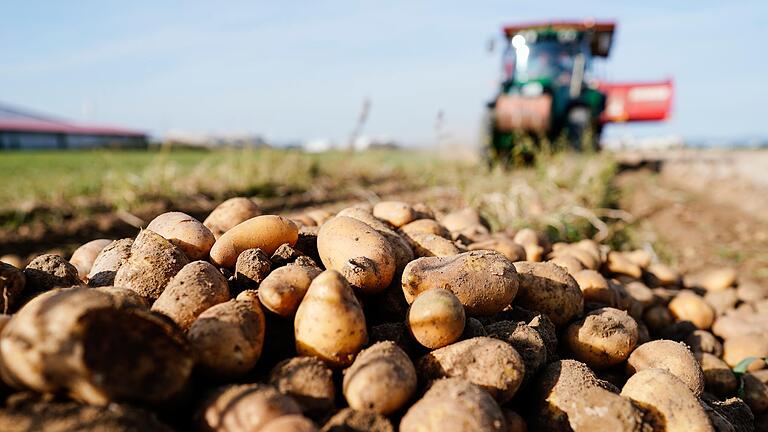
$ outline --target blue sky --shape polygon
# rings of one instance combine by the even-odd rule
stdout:
[[[768,83],[768,2],[676,1],[613,2],[585,1],[406,1],[370,2],[330,1],[236,2],[112,1],[46,2],[3,0],[0,4],[0,100],[66,117],[142,128],[159,135],[168,130],[211,132],[255,132],[280,141],[326,137],[342,141],[349,135],[365,97],[371,98],[372,107],[365,133],[392,137],[406,143],[426,144],[435,140],[434,122],[438,111],[444,111],[446,131],[456,140],[476,140],[484,104],[494,93],[499,71],[500,53],[489,54],[485,49],[488,39],[499,36],[501,24],[540,19],[593,17],[618,20],[619,27],[612,57],[602,68],[605,78],[615,80],[676,79],[674,118],[665,124],[609,127],[608,134],[655,135],[673,133],[693,138],[768,136]]]

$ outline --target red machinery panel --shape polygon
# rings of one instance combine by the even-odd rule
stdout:
[[[673,84],[671,80],[656,82],[632,83],[599,83],[598,88],[606,94],[606,107],[600,118],[602,123],[617,122],[646,121],[666,120],[669,116],[673,97]]]

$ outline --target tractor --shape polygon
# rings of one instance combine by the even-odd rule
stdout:
[[[488,105],[488,114],[486,155],[490,163],[506,163],[510,161],[529,161],[542,145],[565,147],[580,151],[600,149],[600,137],[604,124],[613,122],[665,120],[669,116],[673,90],[672,81],[613,84],[600,81],[595,75],[594,59],[608,57],[613,41],[616,25],[612,22],[597,22],[591,20],[582,22],[574,21],[548,22],[507,26],[503,28],[506,43],[502,60],[502,74],[498,94]]]

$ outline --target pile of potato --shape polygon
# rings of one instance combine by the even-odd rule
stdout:
[[[159,215],[133,239],[95,240],[81,246],[68,261],[56,254],[39,255],[22,269],[1,262],[0,392],[5,397],[0,413],[0,431],[180,431],[255,432],[368,431],[437,432],[470,431],[768,431],[768,329],[768,287],[740,280],[732,269],[716,269],[696,275],[681,275],[643,250],[617,251],[590,240],[551,244],[531,230],[492,233],[481,216],[471,208],[438,215],[426,206],[389,201],[347,208],[335,214],[318,209],[289,217],[262,214],[250,199],[236,197],[219,205],[203,223],[179,211]],[[731,369],[750,356],[755,358],[743,375]]]

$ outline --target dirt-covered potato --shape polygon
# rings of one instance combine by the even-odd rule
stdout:
[[[548,261],[550,262],[564,268],[572,275],[574,275],[579,272],[585,269],[581,261],[570,255],[560,255]]]
[[[744,396],[743,398],[745,402],[756,416],[768,411],[768,385],[756,376],[750,373],[747,373],[742,376]]]
[[[224,201],[213,210],[203,222],[203,225],[209,229],[217,239],[224,233],[238,224],[254,217],[261,215],[261,211],[258,205],[250,199],[243,197],[235,197]]]
[[[237,258],[235,266],[235,280],[238,287],[242,289],[256,289],[270,273],[272,268],[272,263],[270,257],[264,253],[261,249],[255,248],[243,250]]]
[[[101,250],[95,259],[87,276],[88,285],[96,287],[101,286],[109,286],[113,285],[116,273],[123,261],[128,259],[133,242],[133,238],[124,238],[126,239],[115,240]]]
[[[422,358],[418,361],[417,368],[421,379],[428,380],[446,377],[458,377],[466,379],[483,388],[502,404],[513,397],[522,383],[525,373],[525,366],[522,358],[510,344],[497,339],[486,337],[477,337],[455,343],[451,345],[433,351]]]
[[[328,412],[334,407],[335,389],[332,371],[321,361],[314,357],[293,357],[277,364],[271,371],[269,377],[269,384],[275,386],[279,391],[292,397],[301,407],[303,412],[318,415],[322,415]]]
[[[223,275],[212,265],[205,261],[195,261],[186,265],[173,277],[159,297],[152,306],[152,310],[163,314],[174,320],[182,329],[187,330],[202,312],[217,304],[225,302],[231,299],[227,282]]]
[[[299,354],[315,356],[335,367],[349,366],[367,341],[366,321],[361,307],[346,279],[336,270],[326,270],[313,280],[296,313],[294,322],[296,349]]]
[[[763,358],[768,356],[768,334],[764,333],[745,333],[745,334],[729,337],[724,340],[723,347],[723,359],[729,366],[734,367],[740,362],[748,357],[754,357]],[[755,360],[747,369],[752,371],[767,367],[765,361],[761,360]]]
[[[151,305],[146,299],[138,294],[134,291],[127,288],[110,286],[105,286],[101,287],[94,287],[93,290],[105,293],[111,296],[115,302],[115,306],[119,308],[131,308],[133,307],[145,309],[149,309]]]
[[[416,372],[413,364],[404,351],[391,341],[377,343],[359,353],[350,367],[344,371],[343,388],[344,395],[350,407],[356,410],[367,411],[373,411],[383,415],[390,415],[405,405],[411,397],[416,389],[417,381]]]
[[[260,357],[264,343],[265,327],[265,319],[257,298],[245,299],[240,298],[215,305],[200,314],[190,327],[187,335],[196,360],[196,366],[206,375],[222,378],[229,378],[242,376],[253,368]]]
[[[594,251],[590,248],[580,247],[576,245],[559,245],[551,254],[552,258],[566,257],[569,256],[577,259],[585,269],[597,270],[600,267],[601,261],[599,253]]]
[[[70,263],[76,267],[81,280],[85,281],[96,258],[105,247],[112,243],[112,240],[106,239],[97,239],[88,242],[82,245],[75,250],[70,258]]]
[[[642,268],[628,258],[622,253],[613,251],[608,254],[606,263],[606,267],[610,273],[621,275],[626,275],[636,279],[642,277]]]
[[[290,397],[281,393],[274,387],[263,384],[245,384],[243,385],[230,385],[217,389],[204,400],[196,415],[196,430],[202,432],[244,432],[259,431],[273,420],[285,416],[302,414],[299,405]]]
[[[468,246],[469,250],[493,250],[503,254],[506,258],[512,262],[523,261],[526,259],[526,253],[524,247],[505,237],[495,237],[489,239],[473,243]]]
[[[258,292],[262,305],[272,312],[286,318],[290,318],[294,316],[312,281],[316,277],[323,271],[317,267],[293,264],[277,268],[268,275],[259,286]]]
[[[164,401],[177,394],[185,385],[192,369],[193,363],[183,332],[171,322],[140,308],[117,307],[113,296],[88,288],[72,288],[50,291],[40,295],[29,302],[16,313],[0,334],[0,370],[4,381],[18,388],[27,388],[43,393],[67,393],[75,399],[97,405],[126,400],[156,403]]]
[[[293,414],[295,415],[288,415],[276,418],[259,429],[259,432],[317,432],[317,428],[313,422],[304,416]]]
[[[449,257],[426,257],[417,259],[408,264],[403,272],[402,285],[406,300],[411,303],[419,293],[435,288],[443,288],[452,292],[462,302],[469,316],[491,316],[501,311],[513,301],[518,290],[518,280],[514,265],[502,255],[494,251],[472,251]]]
[[[391,243],[376,230],[365,223],[353,218],[344,216],[338,216],[324,223],[318,234],[318,251],[322,261],[326,268],[336,270],[346,278],[351,285],[368,294],[380,292],[386,288],[392,280],[396,270],[396,263]]]
[[[638,338],[638,326],[635,320],[624,311],[612,308],[601,308],[591,312],[582,319],[570,325],[564,335],[564,340],[576,359],[585,363],[593,369],[602,369],[616,365],[626,360],[636,346]]]
[[[644,413],[629,401],[613,392],[611,384],[598,379],[586,365],[574,360],[561,360],[549,364],[538,377],[533,397],[535,415],[531,416],[531,430],[562,431],[593,431],[597,430],[612,431],[644,431]]]
[[[728,365],[718,357],[709,353],[696,352],[694,355],[701,367],[704,375],[705,383],[705,389],[709,392],[719,396],[724,397],[734,394],[738,385],[737,379]]]
[[[0,294],[0,312],[5,314],[10,312],[18,303],[21,299],[25,288],[26,280],[23,271],[10,264],[0,262]]]
[[[207,258],[209,252],[215,241],[213,233],[199,221],[193,217],[181,212],[168,212],[157,216],[147,225],[146,229],[150,230],[162,236],[178,248],[191,260],[198,260]]]
[[[521,357],[525,366],[525,372],[524,383],[530,382],[540,369],[545,365],[547,358],[547,349],[543,339],[539,333],[533,328],[522,322],[506,321],[498,321],[498,322],[490,324],[485,327],[488,336],[499,339],[508,343],[516,350]]]
[[[408,239],[409,236],[415,233],[431,234],[439,236],[447,239],[451,239],[450,232],[440,223],[433,219],[418,219],[400,227],[398,231],[404,238]]]
[[[444,216],[440,221],[451,233],[464,235],[471,239],[479,235],[484,235],[489,233],[487,222],[483,220],[482,216],[474,209],[470,207],[454,211]]]
[[[555,325],[562,326],[581,314],[583,310],[584,302],[583,295],[577,283],[569,273],[563,268],[549,262],[541,263],[525,261],[513,264],[518,273],[519,285],[519,291],[515,303],[523,308],[544,313]]]
[[[737,292],[738,299],[744,302],[757,302],[766,298],[768,298],[768,284],[761,284],[751,280],[741,280],[738,285]]]
[[[671,267],[661,263],[654,263],[647,267],[646,271],[645,278],[649,285],[654,287],[663,286],[670,286],[679,284],[680,280],[680,275],[676,270]]]
[[[668,307],[674,318],[680,321],[688,321],[694,324],[697,328],[706,330],[710,328],[715,318],[714,312],[710,305],[702,298],[691,291],[686,290],[680,292],[675,298],[670,301]]]
[[[23,271],[26,280],[25,291],[30,292],[43,292],[58,287],[69,287],[81,284],[78,274],[78,270],[71,264],[59,255],[51,254],[44,254],[35,258],[27,265]]]
[[[417,257],[439,257],[456,255],[462,252],[451,240],[434,234],[428,233],[422,233],[416,232],[410,234],[407,238],[409,244]]]
[[[648,369],[665,369],[685,383],[695,396],[700,396],[704,388],[704,377],[701,367],[690,350],[684,344],[668,340],[656,340],[641,345],[634,350],[627,360],[627,371],[629,375]]]
[[[373,215],[377,218],[387,222],[396,228],[398,228],[413,221],[417,218],[417,213],[409,204],[398,201],[381,201],[374,205],[373,210]]]
[[[601,274],[594,270],[585,269],[572,274],[574,279],[577,283],[582,292],[585,303],[593,303],[611,306],[616,305],[616,292],[609,286],[608,282]]]
[[[323,426],[319,432],[395,432],[391,422],[386,417],[371,411],[360,411],[349,408],[345,408],[332,416]]]
[[[643,320],[650,330],[657,333],[671,325],[674,321],[674,318],[667,307],[663,305],[654,305],[643,312]]]
[[[450,291],[439,288],[435,288],[420,293],[411,304],[407,314],[406,321],[411,334],[420,344],[429,349],[437,349],[448,345],[458,340],[463,333],[466,319],[464,308],[458,298]]]
[[[734,268],[728,267],[723,267],[721,268],[710,268],[699,273],[688,276],[685,281],[686,286],[697,287],[703,288],[707,291],[722,291],[734,285],[737,279],[737,274]]]
[[[768,314],[754,313],[742,313],[736,314],[732,313],[718,317],[712,326],[711,330],[713,334],[723,339],[728,339],[737,336],[754,333],[768,333]]]
[[[146,229],[141,231],[131,246],[130,256],[120,266],[115,275],[114,285],[132,289],[142,296],[152,301],[156,300],[161,294],[172,277],[178,273],[189,261],[185,254],[164,238],[150,230]]]
[[[710,291],[706,292],[703,298],[708,305],[712,308],[716,316],[722,315],[730,310],[735,308],[739,300],[736,289],[732,288],[719,291]]]
[[[220,267],[231,268],[235,266],[238,256],[247,249],[259,248],[266,254],[270,256],[283,244],[295,245],[298,239],[298,227],[290,220],[280,216],[272,215],[263,215],[254,217],[238,224],[227,231],[217,239],[210,251],[210,258],[212,263]]]
[[[504,415],[496,402],[485,390],[466,380],[457,378],[451,378],[436,381],[422,398],[412,405],[400,422],[400,432],[506,432],[506,425]]]
[[[544,246],[543,248],[536,232],[529,228],[525,228],[518,231],[513,237],[513,241],[523,246],[526,252],[526,261],[540,262],[544,254]]]
[[[683,342],[695,353],[709,353],[714,355],[717,357],[722,357],[723,347],[719,340],[710,332],[703,330],[694,330]]]

